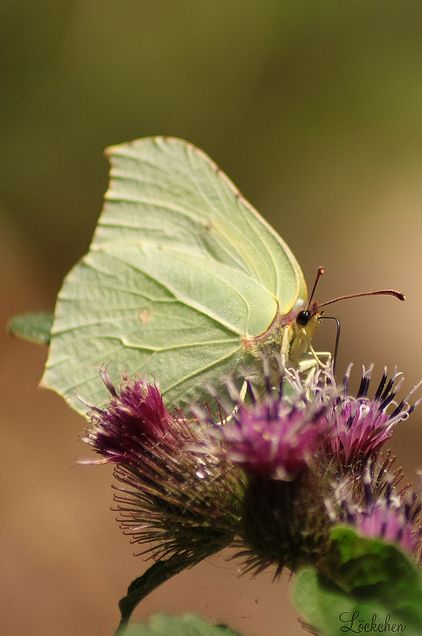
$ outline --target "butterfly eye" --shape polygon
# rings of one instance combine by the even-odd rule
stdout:
[[[302,326],[306,326],[311,318],[312,316],[311,312],[308,310],[303,310],[298,313],[296,320],[298,324]]]

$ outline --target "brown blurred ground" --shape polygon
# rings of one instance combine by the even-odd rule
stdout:
[[[421,355],[422,117],[422,6],[417,2],[307,3],[303,2],[219,3],[130,1],[1,2],[0,16],[3,68],[0,125],[1,134],[0,325],[13,313],[51,307],[62,276],[88,245],[106,183],[106,166],[101,154],[105,145],[148,134],[163,133],[186,137],[208,151],[279,230],[295,252],[309,281],[320,262],[328,269],[319,291],[321,301],[338,294],[384,286],[401,288],[409,297],[406,305],[390,299],[360,299],[335,308],[343,329],[339,370],[352,360],[358,365],[374,361],[380,374],[382,366],[398,364],[412,385],[422,376]],[[78,440],[82,423],[55,395],[36,389],[46,353],[0,332],[1,426],[2,433],[0,549],[1,553],[0,618],[4,634],[108,636],[117,620],[116,602],[129,582],[144,566],[113,522],[109,470],[104,467],[79,467],[74,460],[89,453]],[[254,581],[237,578],[236,565],[218,558],[178,577],[147,598],[137,613],[199,611],[212,620],[225,620],[249,636],[297,636],[301,633],[287,597],[287,581],[275,586],[265,574]],[[422,463],[422,412],[400,427],[394,445],[410,478]],[[333,343],[327,326],[319,338],[322,349]]]

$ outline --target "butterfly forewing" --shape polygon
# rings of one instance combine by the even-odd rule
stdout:
[[[285,242],[242,196],[229,179],[207,155],[193,145],[178,139],[158,137],[143,139],[113,147],[107,151],[111,162],[110,185],[94,242],[99,245],[106,242],[147,240],[157,244],[168,243],[197,250],[218,261],[240,269],[261,283],[277,297],[282,312],[286,313],[298,298],[306,296],[306,288],[300,267]]]

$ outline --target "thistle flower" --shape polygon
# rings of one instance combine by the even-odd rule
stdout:
[[[320,453],[324,446],[321,435],[326,429],[327,410],[329,403],[326,393],[332,393],[331,387],[321,392],[317,390],[322,384],[320,375],[305,381],[292,371],[279,369],[275,371],[263,362],[263,382],[257,383],[247,380],[247,390],[242,398],[231,379],[227,381],[227,392],[232,397],[229,403],[220,402],[220,409],[225,415],[213,434],[222,460],[240,467],[246,475],[239,536],[234,543],[239,549],[234,556],[243,560],[242,572],[252,571],[256,574],[271,564],[276,565],[276,576],[286,567],[294,572],[300,565],[317,563],[326,552],[331,523],[325,506],[323,492],[329,481],[323,482],[319,479],[317,465]],[[219,400],[218,392],[213,391],[214,399]]]
[[[401,421],[407,419],[420,400],[411,405],[410,400],[418,385],[405,397],[397,403],[396,398],[403,381],[402,374],[395,372],[390,379],[385,369],[373,398],[368,397],[372,368],[364,369],[359,388],[355,396],[348,391],[352,366],[348,368],[342,384],[337,384],[330,366],[303,376],[296,370],[285,369],[271,375],[264,363],[264,389],[259,392],[249,380],[247,396],[244,400],[234,391],[233,382],[229,388],[233,401],[224,411],[230,414],[230,421],[221,428],[221,437],[228,460],[240,466],[250,474],[260,475],[287,480],[292,479],[309,464],[319,463],[324,471],[330,465],[341,472],[353,466],[353,471],[362,470],[369,460],[375,458],[386,441],[390,438],[395,427]]]
[[[383,444],[391,435],[395,424],[409,416],[415,406],[408,403],[413,391],[397,405],[394,400],[401,383],[400,374],[395,373],[389,381],[385,371],[373,399],[367,397],[371,370],[365,370],[356,397],[349,394],[350,366],[343,383],[337,386],[331,368],[320,369],[304,377],[295,369],[282,370],[277,378],[264,367],[264,382],[259,393],[250,381],[244,399],[240,398],[232,383],[228,388],[232,398],[232,405],[223,409],[231,415],[218,431],[222,451],[226,460],[240,466],[248,476],[242,511],[242,548],[238,553],[245,561],[245,569],[257,571],[275,562],[279,571],[285,566],[294,571],[302,564],[317,564],[325,557],[330,541],[329,528],[340,519],[330,518],[324,499],[331,496],[343,475],[354,477],[377,458]],[[373,473],[372,481],[375,494],[387,489]],[[356,501],[360,501],[361,494],[356,487]],[[387,514],[394,514],[390,506]],[[372,509],[367,508],[368,519]],[[396,474],[394,484],[399,480]]]
[[[314,459],[320,445],[321,432],[325,421],[326,408],[318,401],[304,402],[299,395],[296,401],[288,400],[283,394],[283,385],[286,379],[282,377],[279,382],[278,390],[274,391],[268,381],[264,394],[258,398],[255,394],[252,385],[248,384],[250,400],[249,404],[238,398],[232,409],[230,421],[221,428],[222,444],[227,460],[243,468],[248,474],[289,481],[295,478]]]
[[[91,407],[91,425],[83,441],[93,446],[94,450],[103,456],[105,462],[122,463],[136,463],[148,450],[154,443],[165,441],[166,446],[179,446],[184,433],[176,421],[172,419],[163,402],[160,391],[156,385],[149,384],[140,379],[130,382],[126,379],[118,394],[107,371],[104,367],[100,372],[103,381],[111,396],[111,400],[106,408]]]
[[[401,373],[394,372],[390,379],[385,368],[373,398],[369,398],[368,394],[373,366],[363,372],[359,388],[356,396],[349,395],[349,383],[352,366],[350,364],[343,381],[343,387],[338,389],[338,394],[331,407],[328,417],[328,434],[329,446],[336,461],[342,466],[364,467],[369,459],[376,457],[380,449],[391,436],[394,428],[401,421],[407,419],[417,404],[409,404],[410,397],[420,385],[420,383],[404,398],[398,404],[395,399],[404,379]],[[334,383],[334,377],[330,380]]]
[[[351,469],[355,472],[364,468],[368,461],[376,458],[383,445],[392,435],[394,429],[399,422],[407,419],[421,400],[411,403],[411,397],[420,386],[421,382],[417,385],[403,398],[398,401],[397,396],[404,380],[402,374],[395,371],[389,379],[386,368],[372,398],[368,395],[373,367],[364,368],[358,390],[355,396],[350,393],[350,380],[352,364],[347,370],[342,383],[337,384],[331,368],[327,367],[319,370],[304,381],[298,372],[293,370],[289,370],[289,381],[297,393],[303,395],[303,399],[326,406],[325,416],[326,461],[331,461],[341,472]]]
[[[115,499],[120,526],[134,543],[147,546],[143,553],[155,558],[164,558],[176,555],[191,561],[197,561],[230,543],[237,526],[243,477],[231,467],[224,465],[211,453],[195,452],[207,437],[207,430],[198,423],[186,419],[181,413],[171,414],[165,407],[158,387],[138,379],[131,381],[125,378],[120,390],[116,389],[106,372],[102,370],[102,378],[111,396],[109,404],[104,408],[93,407],[91,411],[91,423],[84,439],[105,461],[117,464],[114,473],[117,480]]]
[[[345,522],[355,527],[358,532],[364,536],[371,538],[378,538],[398,545],[409,553],[419,558],[422,529],[418,525],[418,516],[421,512],[422,506],[416,492],[410,490],[409,486],[399,489],[399,485],[403,475],[399,469],[393,476],[386,474],[382,480],[375,478],[374,463],[367,466],[361,484],[361,491],[359,496],[357,488],[350,488],[350,483],[344,482],[338,486],[336,495],[338,508],[335,514],[331,508],[331,517],[334,522]]]
[[[332,524],[324,500],[328,483],[321,483],[315,473],[304,469],[293,481],[288,481],[252,476],[248,480],[243,501],[241,534],[237,543],[239,549],[235,556],[243,561],[242,572],[252,571],[255,575],[271,565],[276,565],[275,577],[279,575],[285,567],[294,573],[300,566],[311,565],[318,567],[327,552],[330,541],[329,531]]]
[[[278,574],[285,566],[292,571],[305,564],[320,566],[330,547],[330,529],[334,523],[346,521],[368,536],[381,536],[415,552],[420,537],[414,527],[419,505],[416,500],[397,499],[396,493],[400,475],[393,475],[387,483],[384,475],[391,462],[386,460],[376,476],[374,467],[381,448],[398,422],[408,417],[415,406],[410,404],[411,393],[397,404],[396,396],[402,380],[396,372],[390,380],[384,373],[373,398],[367,397],[372,369],[365,370],[356,397],[349,393],[350,366],[342,384],[337,385],[330,367],[317,369],[303,376],[296,370],[271,367],[264,359],[261,376],[247,376],[245,391],[239,392],[233,379],[226,379],[226,388],[222,392],[209,388],[210,399],[218,405],[192,405],[193,418],[180,411],[170,413],[164,404],[159,388],[140,379],[125,380],[117,390],[104,370],[101,374],[110,394],[110,401],[104,408],[92,407],[91,423],[84,440],[107,462],[115,463],[115,497],[120,525],[133,542],[146,546],[143,553],[161,559],[175,555],[193,563],[228,545],[238,547],[237,556],[242,558],[244,571],[259,571],[274,563]],[[338,500],[338,492],[345,483],[350,488],[343,502]]]

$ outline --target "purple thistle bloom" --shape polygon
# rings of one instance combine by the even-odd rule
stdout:
[[[279,573],[285,566],[294,571],[304,563],[320,567],[330,546],[330,527],[339,522],[350,522],[365,536],[376,536],[397,543],[415,555],[419,545],[419,531],[414,527],[420,507],[416,498],[406,499],[394,494],[401,475],[396,475],[388,482],[383,478],[391,457],[380,467],[376,461],[383,443],[389,438],[396,423],[408,417],[414,408],[408,401],[413,392],[397,404],[395,400],[401,381],[397,373],[390,379],[384,374],[373,398],[368,397],[371,370],[364,372],[356,397],[349,394],[350,367],[342,385],[338,386],[329,367],[301,374],[297,370],[280,368],[264,359],[261,373],[247,374],[245,396],[236,389],[245,379],[226,378],[222,391],[207,387],[215,404],[192,405],[190,418],[180,411],[171,413],[167,410],[158,387],[139,379],[124,381],[118,391],[104,370],[101,375],[111,397],[107,407],[91,407],[91,421],[85,439],[104,460],[115,464],[115,499],[121,528],[153,558],[165,559],[174,554],[193,563],[230,544],[239,548],[245,570],[258,571],[273,563]],[[339,501],[338,492],[343,484],[349,489],[346,501]],[[375,477],[373,467],[382,468]]]
[[[268,364],[265,360],[263,366],[264,387],[258,393],[250,381],[246,399],[241,399],[233,381],[227,380],[227,388],[232,400],[229,406],[224,405],[223,412],[230,414],[218,431],[227,460],[241,467],[249,474],[285,480],[294,479],[306,466],[315,465],[315,457],[327,467],[336,465],[342,471],[350,467],[361,471],[369,459],[376,457],[384,443],[390,438],[397,423],[408,418],[417,404],[410,405],[409,400],[417,387],[398,403],[395,399],[403,380],[397,372],[389,380],[386,369],[373,398],[367,397],[372,369],[364,370],[356,397],[349,394],[350,365],[345,376],[343,385],[337,385],[331,368],[321,369],[304,377],[295,369],[269,371]],[[214,391],[214,398],[218,401],[219,395]]]
[[[248,392],[251,399],[248,404],[238,396],[228,422],[221,426],[222,445],[227,460],[244,469],[248,474],[289,481],[293,479],[305,468],[317,452],[320,445],[321,431],[324,427],[326,407],[317,400],[310,402],[303,401],[301,396],[295,396],[292,401],[283,395],[283,385],[286,378],[281,378],[278,391],[274,391],[267,377],[265,394],[258,399],[255,394],[252,385],[248,382]]]
[[[121,463],[136,463],[145,453],[145,449],[157,443],[163,443],[177,446],[179,442],[177,438],[177,424],[165,407],[160,391],[156,385],[149,384],[140,379],[129,382],[126,377],[119,393],[115,388],[106,370],[102,368],[101,375],[104,383],[112,397],[107,407],[103,409],[92,407],[91,412],[91,426],[83,440],[90,444],[96,451],[104,457],[106,462]]]
[[[354,524],[362,535],[375,538],[382,538],[386,541],[396,543],[410,553],[414,552],[418,543],[418,539],[412,524],[408,521],[400,508],[389,506],[382,503],[375,503],[367,509],[356,514]]]
[[[351,367],[350,365],[344,379],[343,389],[338,395],[329,411],[327,423],[329,447],[336,460],[343,466],[365,464],[368,459],[376,456],[382,446],[391,436],[394,428],[398,422],[407,419],[417,404],[410,405],[409,398],[419,385],[412,390],[407,396],[398,403],[394,401],[403,381],[401,374],[396,372],[389,379],[386,368],[373,398],[368,397],[372,368],[364,369],[359,389],[356,397],[348,394]]]
[[[398,545],[405,550],[418,558],[420,547],[422,529],[417,524],[422,507],[416,492],[408,492],[406,487],[397,493],[397,475],[391,477],[387,476],[381,484],[374,478],[373,465],[367,465],[363,479],[363,490],[361,502],[357,502],[356,493],[340,501],[339,521],[344,521],[354,526],[364,536],[371,538],[379,538]],[[339,487],[339,493],[342,489],[344,484]]]
[[[229,544],[237,528],[243,484],[240,472],[224,466],[212,452],[196,452],[207,440],[207,430],[200,423],[185,418],[181,412],[172,414],[166,409],[159,388],[140,379],[129,381],[125,378],[119,392],[103,369],[102,378],[111,396],[109,404],[105,408],[91,407],[91,423],[84,439],[107,462],[116,463],[114,474],[119,484],[114,487],[119,523],[125,534],[130,535],[133,543],[147,546],[141,553],[157,559],[176,555],[190,563],[198,561]]]

